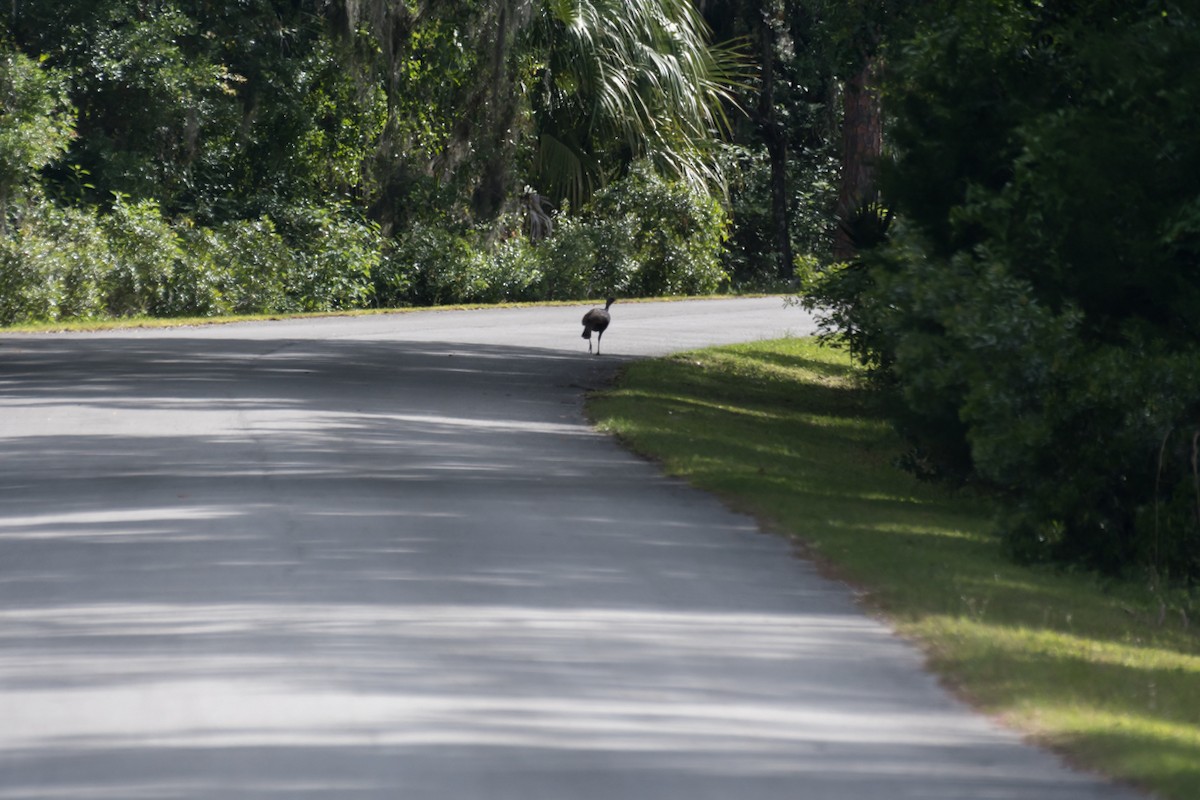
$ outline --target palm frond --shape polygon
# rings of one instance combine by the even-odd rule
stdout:
[[[563,89],[549,98],[539,129],[557,131],[560,135],[543,139],[553,148],[573,138],[587,145],[570,149],[581,161],[580,174],[600,175],[599,165],[585,165],[586,158],[618,148],[635,158],[648,158],[669,175],[715,188],[724,184],[709,145],[712,139],[727,133],[730,126],[726,110],[735,103],[735,82],[747,73],[736,51],[710,46],[708,29],[693,4],[687,0],[543,0],[539,37],[551,83]],[[548,165],[562,156],[557,152],[542,159]]]

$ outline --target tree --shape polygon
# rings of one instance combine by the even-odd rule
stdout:
[[[851,261],[862,247],[877,238],[880,222],[878,171],[884,152],[884,129],[880,87],[887,64],[887,47],[903,40],[918,22],[926,4],[920,0],[854,0],[831,3],[827,0],[810,0],[826,28],[827,46],[840,82],[842,103],[840,180],[835,215],[838,223],[834,239],[833,254],[836,261]]]
[[[530,185],[556,205],[565,199],[576,209],[596,190],[638,160],[647,157],[663,174],[714,187],[722,180],[711,146],[713,136],[725,128],[724,104],[732,97],[727,84],[737,76],[737,60],[728,52],[710,46],[704,21],[687,0],[500,0],[405,4],[378,1],[330,5],[328,14],[344,35],[367,29],[379,48],[359,54],[359,65],[378,74],[386,88],[388,113],[374,168],[381,191],[374,210],[386,226],[403,221],[413,207],[436,207],[447,214],[488,221],[503,209],[516,208],[523,185]]]
[[[733,132],[726,156],[731,162],[730,199],[733,228],[726,259],[738,279],[750,283],[771,283],[792,278],[797,252],[806,258],[828,259],[838,158],[835,145],[838,117],[835,108],[835,66],[820,5],[809,0],[709,0],[699,3],[718,41],[735,43],[751,66],[746,79],[737,84],[737,110],[732,114]]]
[[[73,135],[74,111],[67,99],[63,84],[59,78],[32,58],[4,47],[0,52],[0,234],[7,231],[10,202],[36,190],[38,176],[41,170],[62,156],[66,151]]]
[[[708,188],[719,187],[723,181],[710,144],[728,128],[724,105],[734,100],[730,85],[738,76],[739,64],[733,51],[712,47],[704,20],[688,0],[593,0],[573,2],[558,0],[540,4],[524,43],[532,63],[532,105],[535,140],[534,170],[551,193],[580,204],[588,195],[637,160],[648,159],[663,175]]]
[[[711,223],[701,247],[663,268],[660,285],[688,272],[687,285],[715,286],[725,275],[711,257],[725,236],[725,217],[708,206],[723,186],[714,138],[728,127],[726,112],[739,63],[731,52],[711,46],[703,20],[687,0],[446,0],[325,2],[174,0],[45,0],[16,4],[4,16],[4,34],[23,52],[44,52],[79,114],[61,157],[11,175],[7,188],[26,190],[40,177],[51,201],[41,230],[49,253],[66,220],[87,217],[122,253],[95,259],[86,279],[119,313],[218,313],[231,307],[348,305],[368,302],[373,272],[392,302],[411,302],[408,287],[423,285],[399,259],[411,231],[436,228],[468,255],[453,271],[501,292],[534,292],[541,259],[530,242],[507,245],[519,229],[544,243],[565,226],[551,214],[568,206],[581,220],[595,191],[619,182],[650,206],[625,206],[621,216],[671,214],[667,230],[688,231],[697,220]],[[99,280],[138,248],[135,227],[177,237],[188,245],[146,272],[153,278],[112,303],[117,282]],[[63,272],[30,263],[16,247],[11,265],[23,287]],[[335,239],[353,251],[353,268],[333,258],[306,260],[305,253]],[[594,214],[574,228],[575,250],[587,251],[590,226],[604,227]],[[671,187],[663,193],[640,192],[642,164]],[[586,287],[590,268],[580,265],[580,276],[557,276],[555,287]],[[20,313],[33,317],[54,306],[51,293]],[[328,297],[340,269],[354,290]],[[355,242],[361,240],[384,250],[373,262]],[[675,259],[676,251],[659,247],[651,261]],[[511,283],[498,277],[506,269],[525,276]],[[318,282],[300,274],[310,267],[322,273]]]
[[[770,166],[771,223],[777,264],[777,277],[790,281],[794,273],[788,205],[788,138],[777,107],[777,63],[789,40],[784,23],[784,3],[772,0],[759,12],[758,37],[758,49],[761,62],[761,87],[756,112],[757,120],[765,142]]]
[[[1064,6],[974,0],[952,3],[902,44],[890,46],[885,81],[892,154],[885,171],[884,193],[899,222],[890,242],[832,275],[814,301],[832,307],[845,335],[894,397],[897,423],[913,443],[912,463],[923,471],[986,483],[1006,500],[1001,526],[1015,554],[1072,561],[1115,572],[1137,565],[1178,576],[1200,576],[1200,506],[1191,447],[1200,428],[1200,228],[1194,175],[1200,174],[1200,150],[1194,136],[1200,99],[1200,70],[1189,56],[1200,46],[1200,21],[1192,8],[1172,2],[1125,3],[1107,0]]]

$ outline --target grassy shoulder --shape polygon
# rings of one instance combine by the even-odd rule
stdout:
[[[1150,789],[1165,799],[1192,800],[1200,795],[1200,630],[1190,624],[1187,598],[1166,598],[1146,585],[1106,581],[1092,575],[1020,566],[1006,559],[990,527],[991,511],[986,500],[917,481],[892,465],[901,445],[885,422],[873,409],[845,353],[807,340],[792,339],[704,350],[630,365],[615,389],[591,397],[588,410],[599,426],[620,436],[629,446],[786,535],[796,537],[826,570],[864,590],[867,604],[926,650],[931,667],[955,690],[981,708],[1062,753],[1074,763]]]

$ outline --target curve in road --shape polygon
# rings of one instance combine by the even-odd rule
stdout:
[[[968,798],[1048,800],[1114,800],[1131,794],[1074,772],[951,700],[925,672],[917,652],[858,610],[848,589],[823,579],[782,540],[629,454],[584,424],[580,388],[601,385],[624,360],[698,345],[812,332],[811,319],[771,298],[672,304],[616,304],[603,358],[588,357],[579,333],[580,308],[438,312],[94,335],[0,336],[0,798],[112,798],[613,800]]]

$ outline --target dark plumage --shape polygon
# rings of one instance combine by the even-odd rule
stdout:
[[[608,308],[614,303],[614,298],[609,297],[603,309],[596,307],[591,309],[583,316],[582,323],[583,327],[582,338],[589,340],[589,352],[592,352],[591,336],[594,331],[596,334],[596,345],[595,354],[600,355],[600,341],[603,333],[609,325],[611,320]]]

